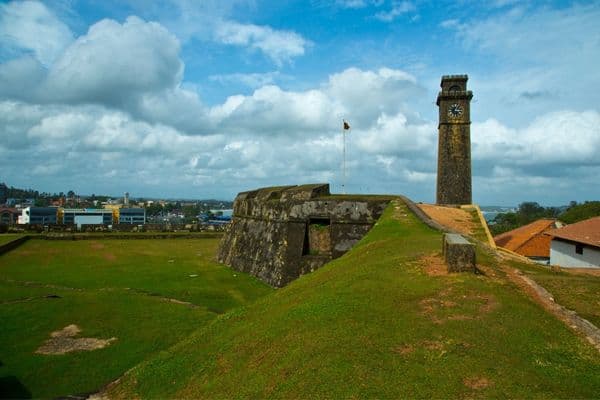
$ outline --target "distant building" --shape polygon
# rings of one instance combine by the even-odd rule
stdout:
[[[565,267],[589,268],[600,267],[600,216],[571,224],[559,229],[552,230],[546,233],[551,239],[550,264]]]
[[[17,223],[18,219],[21,214],[20,210],[19,210],[15,208],[4,207],[0,207],[0,223],[3,224],[11,225]]]
[[[113,221],[113,211],[105,209],[63,209],[63,223],[67,225],[76,225],[79,229],[83,225],[110,225]]]
[[[144,208],[120,208],[119,211],[119,224],[134,224],[136,225],[145,224],[146,220],[146,212]]]
[[[547,264],[550,260],[550,247],[551,237],[544,233],[554,229],[562,227],[562,223],[553,219],[540,219],[529,224],[493,237],[497,246],[504,248],[529,258],[537,262]]]
[[[21,210],[21,214],[18,218],[18,224],[35,224],[39,225],[56,224],[57,220],[58,208],[54,207],[27,207]]]

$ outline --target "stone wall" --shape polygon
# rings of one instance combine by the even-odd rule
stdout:
[[[241,271],[247,272],[276,287],[281,287],[303,274],[311,272],[333,259],[342,256],[367,233],[380,216],[389,202],[389,197],[365,196],[330,196],[328,183],[308,185],[265,188],[241,193],[235,198],[232,222],[220,245],[217,258],[221,262]]]
[[[441,86],[436,102],[439,108],[437,188],[436,203],[448,205],[471,204],[472,200],[470,128],[470,102],[473,96],[472,92],[467,89],[468,75],[447,75],[442,77]],[[461,108],[456,114],[450,111],[455,107]]]

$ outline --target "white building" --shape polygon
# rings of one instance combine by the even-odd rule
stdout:
[[[55,224],[57,223],[57,213],[58,209],[55,207],[27,207],[22,210],[22,214],[18,218],[18,224],[36,224],[40,225]]]
[[[112,225],[113,211],[109,209],[63,209],[63,223],[66,225],[76,225],[80,229],[82,225]]]
[[[549,231],[546,233],[552,236],[550,252],[550,264],[563,267],[586,268],[600,267],[600,216],[599,216],[560,228]]]

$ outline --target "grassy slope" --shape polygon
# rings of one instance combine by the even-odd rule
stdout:
[[[4,233],[6,234],[0,234],[0,245],[2,245],[9,242],[14,240],[24,235],[20,234]]]
[[[547,267],[534,264],[527,264],[515,262],[510,262],[510,265],[521,270],[550,292],[557,303],[577,312],[582,317],[588,320],[600,328],[600,299],[598,295],[600,292],[600,276],[595,276],[584,274],[578,274],[566,271],[553,270]]]
[[[212,239],[178,240],[116,240],[67,242],[31,241],[0,257],[0,344],[0,386],[3,397],[28,396],[48,398],[95,391],[147,357],[180,341],[221,313],[256,299],[272,290],[254,278],[234,272],[212,261],[218,240]],[[35,350],[49,337],[50,332],[61,329],[70,324],[76,324],[82,328],[81,337],[119,338],[106,349],[52,356],[35,354]],[[198,304],[195,308],[165,301],[158,296],[170,297]],[[55,294],[61,298],[44,298],[48,294]]]
[[[437,253],[441,243],[440,235],[421,224],[398,202],[389,208],[373,230],[351,251],[341,258],[246,307],[223,315],[185,340],[135,368],[107,393],[110,397],[141,398],[320,397],[439,397],[595,397],[600,391],[600,359],[596,351],[503,278],[499,270],[492,276],[462,274],[458,275],[430,276],[424,273],[422,256]],[[493,268],[494,257],[480,249],[479,259]]]

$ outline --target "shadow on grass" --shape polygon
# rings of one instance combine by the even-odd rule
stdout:
[[[4,377],[0,377],[0,399],[31,399],[32,397],[31,392],[14,376],[6,376]]]

